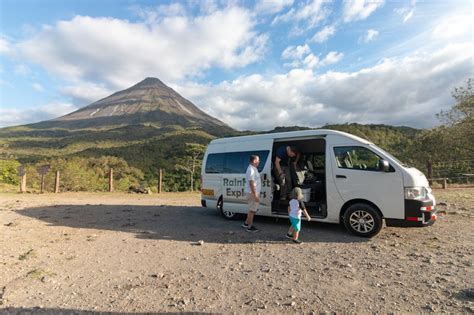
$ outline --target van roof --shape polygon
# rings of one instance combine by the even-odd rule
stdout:
[[[373,144],[369,141],[351,134],[339,131],[327,129],[316,129],[314,130],[306,130],[285,132],[260,134],[243,136],[222,138],[216,139],[211,141],[212,144],[232,142],[239,141],[257,140],[272,139],[284,138],[303,137],[316,136],[337,135],[347,137],[365,144]]]

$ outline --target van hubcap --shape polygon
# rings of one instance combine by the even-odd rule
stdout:
[[[223,209],[223,213],[226,217],[230,218],[234,216],[234,213],[230,211],[224,210]]]
[[[366,211],[362,210],[358,210],[353,212],[350,216],[350,224],[352,228],[358,232],[362,233],[366,233],[371,231],[374,227],[375,223],[374,219],[372,215]]]
[[[235,214],[233,212],[223,209],[223,201],[220,199],[218,202],[217,207],[222,213],[225,217],[229,218],[233,218],[233,217]]]

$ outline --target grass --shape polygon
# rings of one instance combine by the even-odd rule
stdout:
[[[35,255],[34,250],[32,249],[28,250],[30,251],[25,252],[25,253],[20,255],[18,259],[21,261],[25,260],[31,257],[34,257]]]
[[[13,193],[19,192],[19,185],[14,185],[2,183],[0,183],[0,192]]]
[[[31,278],[34,279],[39,279],[48,274],[43,270],[38,268],[33,270],[32,270],[28,272],[26,276]]]

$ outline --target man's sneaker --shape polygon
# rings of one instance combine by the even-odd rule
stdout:
[[[248,229],[249,227],[249,225],[248,224],[244,222],[241,226],[243,228]]]
[[[297,239],[295,240],[296,239],[291,240],[294,242],[292,243],[298,244],[302,244],[302,241],[301,241]]]
[[[258,232],[259,231],[256,227],[252,226],[251,226],[247,228],[247,231],[250,232]]]
[[[289,234],[286,234],[286,238],[291,239],[293,239],[293,235]]]

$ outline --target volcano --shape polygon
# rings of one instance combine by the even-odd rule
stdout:
[[[141,125],[152,126],[156,128],[170,127],[191,128],[198,128],[217,136],[222,134],[226,134],[234,130],[221,121],[207,114],[157,78],[147,78],[130,88],[120,91],[64,116],[51,120],[29,125],[28,127],[36,129],[46,129],[57,128],[70,130],[83,129],[108,129],[133,125]]]

